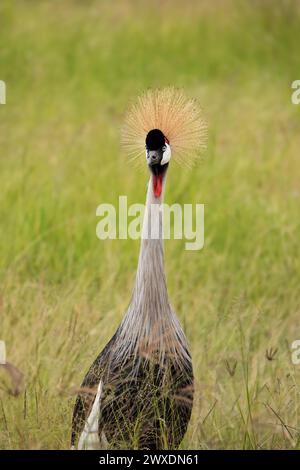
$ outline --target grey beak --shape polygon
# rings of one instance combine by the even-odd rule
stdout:
[[[162,158],[162,155],[160,151],[158,150],[148,150],[147,155],[147,159],[148,165],[152,165],[159,164]]]

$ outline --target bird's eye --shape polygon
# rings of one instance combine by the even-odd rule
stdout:
[[[165,152],[167,148],[165,145],[162,147],[162,151]]]

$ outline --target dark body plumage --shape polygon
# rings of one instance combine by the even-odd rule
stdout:
[[[193,375],[191,362],[183,367],[179,367],[177,362],[170,357],[166,358],[164,367],[145,357],[135,358],[126,358],[121,367],[119,363],[115,364],[111,353],[114,349],[114,343],[118,337],[118,331],[94,362],[86,375],[82,385],[82,392],[78,395],[75,406],[72,425],[72,445],[75,446],[77,440],[83,429],[95,398],[95,390],[102,378],[103,386],[98,432],[100,441],[104,433],[109,448],[120,449],[173,449],[178,447],[186,431],[192,410],[193,394]],[[91,393],[86,389],[91,389]]]

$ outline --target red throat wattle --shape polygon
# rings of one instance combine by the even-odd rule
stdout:
[[[153,189],[155,197],[157,198],[161,196],[162,188],[163,175],[161,174],[157,175],[153,175],[152,177],[153,181]]]

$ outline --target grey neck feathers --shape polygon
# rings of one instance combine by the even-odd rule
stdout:
[[[142,234],[141,246],[137,272],[135,286],[132,301],[136,307],[142,308],[145,313],[147,312],[152,315],[160,315],[165,309],[169,308],[169,305],[164,267],[163,240],[163,217],[162,206],[165,177],[163,181],[163,190],[160,198],[155,198],[153,191],[152,178],[151,176],[148,187]],[[144,309],[142,304],[146,304],[148,308]]]
[[[117,333],[118,338],[115,343],[114,354],[115,360],[122,362],[129,356],[151,358],[155,357],[159,363],[163,364],[167,356],[173,356],[179,364],[190,360],[187,352],[185,337],[177,318],[169,303],[164,268],[162,224],[163,222],[162,205],[165,183],[165,177],[163,181],[162,195],[157,199],[153,192],[152,175],[148,187],[140,253],[135,285],[132,298],[129,306]]]

